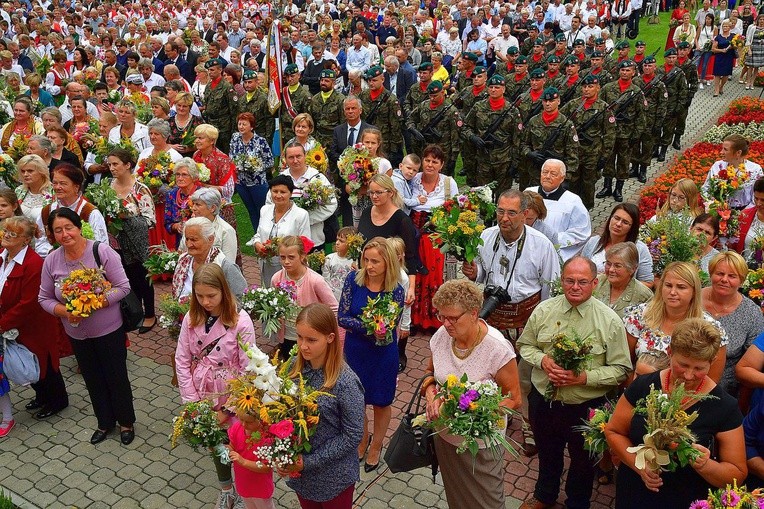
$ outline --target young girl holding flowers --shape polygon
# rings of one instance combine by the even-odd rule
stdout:
[[[698,187],[692,179],[686,178],[681,178],[671,187],[665,202],[653,217],[648,221],[653,222],[660,218],[670,214],[684,214],[687,218],[689,224],[695,217],[704,212],[703,206],[700,202],[700,195]]]
[[[303,307],[311,303],[322,302],[328,304],[336,314],[338,307],[338,302],[331,289],[322,276],[310,269],[307,265],[307,254],[313,247],[312,241],[306,237],[287,236],[279,243],[279,258],[283,268],[274,275],[271,281],[271,287],[275,287],[284,282],[292,282],[296,288],[296,302],[298,306]],[[281,343],[279,354],[282,359],[288,359],[290,351],[296,342],[297,338],[294,319],[287,319],[282,327],[279,336]]]
[[[258,447],[263,444],[259,441],[251,440],[252,435],[260,431],[262,424],[257,417],[244,411],[237,411],[237,419],[228,430],[228,435],[230,440],[229,454],[233,467],[236,488],[242,499],[245,509],[274,509],[275,507],[272,497],[274,485],[271,467],[259,466],[254,451]]]
[[[322,271],[322,275],[331,288],[337,300],[339,300],[345,279],[352,269],[354,260],[347,257],[348,251],[347,236],[353,233],[356,233],[356,229],[351,226],[347,226],[340,229],[337,234],[337,238],[334,247],[336,251],[326,256]]]
[[[317,398],[320,418],[311,441],[311,452],[300,455],[291,468],[277,472],[283,476],[291,475],[287,483],[297,494],[302,509],[352,509],[354,485],[359,479],[359,467],[355,451],[363,436],[364,402],[363,388],[357,376],[344,360],[341,346],[338,340],[339,331],[336,316],[336,309],[321,303],[314,303],[303,308],[296,320],[296,329],[298,350],[290,375],[294,377],[301,373],[306,383],[332,395]],[[291,477],[293,472],[299,472],[299,477]]]
[[[225,403],[226,381],[241,374],[248,363],[247,355],[239,346],[239,341],[249,344],[251,349],[256,348],[254,327],[251,319],[245,311],[237,311],[237,302],[225,278],[223,270],[215,263],[201,265],[194,273],[189,311],[183,319],[175,356],[178,385],[183,403],[212,399],[217,410]],[[236,500],[236,494],[233,487],[230,464],[223,464],[217,455],[212,454],[219,482],[222,490],[216,507],[230,509]]]

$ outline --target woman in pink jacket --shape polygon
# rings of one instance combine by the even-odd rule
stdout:
[[[241,375],[249,360],[238,344],[239,339],[255,348],[255,330],[251,319],[245,311],[237,311],[237,304],[220,266],[210,263],[201,266],[194,272],[189,311],[183,320],[175,356],[177,376],[181,398],[184,403],[211,398],[219,410],[225,402],[226,381]],[[231,464],[223,465],[216,454],[212,454],[222,491],[216,507],[227,508],[233,507],[237,497],[232,484]]]

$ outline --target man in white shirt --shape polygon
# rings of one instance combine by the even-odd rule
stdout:
[[[600,38],[602,29],[596,24],[596,15],[588,15],[588,21],[587,25],[582,29],[582,33],[587,44],[587,45],[592,44],[594,39]]]
[[[569,50],[572,50],[575,41],[578,39],[584,40],[585,36],[583,28],[581,25],[581,19],[579,15],[574,15],[571,20],[571,28],[565,32],[566,43]]]
[[[347,50],[346,67],[348,71],[359,71],[363,74],[371,65],[371,55],[369,49],[363,46],[363,38],[358,34],[354,34],[352,40],[353,46]]]
[[[144,86],[146,91],[150,93],[151,90],[155,85],[160,87],[165,85],[166,81],[163,77],[153,72],[154,68],[152,61],[147,58],[141,58],[138,63],[138,68],[144,80]]]
[[[559,27],[562,32],[566,33],[570,31],[572,26],[572,22],[575,15],[573,11],[573,3],[569,3],[564,5],[564,11],[558,18],[558,23]]]
[[[515,47],[519,49],[519,43],[516,37],[512,36],[510,27],[507,23],[501,26],[501,35],[491,40],[489,47],[491,48],[496,59],[502,62],[507,62],[507,50],[511,47]]]
[[[87,87],[76,82],[69,82],[65,88],[65,92],[66,98],[59,108],[62,118],[61,123],[62,125],[73,117],[69,100],[78,96],[84,96],[83,91]],[[85,101],[87,112],[87,114],[97,119],[100,119],[100,114],[96,106],[89,101]]]

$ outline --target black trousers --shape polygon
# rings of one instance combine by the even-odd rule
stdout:
[[[143,305],[145,318],[151,318],[155,316],[155,294],[153,285],[151,285],[147,276],[147,271],[143,264],[139,262],[129,264],[125,264],[123,258],[123,266],[131,288],[136,294]]]
[[[64,381],[61,372],[54,369],[52,365],[52,361],[49,354],[47,362],[47,368],[43,378],[31,385],[35,392],[35,400],[42,405],[43,410],[50,410],[57,411],[67,407],[69,403],[68,395]]]
[[[121,327],[116,330],[103,336],[81,340],[71,339],[75,355],[88,391],[98,423],[98,429],[109,430],[117,423],[123,426],[132,426],[136,419],[134,409],[132,391],[126,367],[127,348],[125,342],[126,336]]]
[[[582,420],[588,417],[589,408],[595,408],[604,404],[604,397],[579,404],[563,404],[557,401],[548,403],[534,386],[528,396],[529,406],[529,418],[538,450],[539,472],[534,494],[535,498],[546,504],[554,504],[558,497],[564,466],[564,453],[566,446],[570,457],[570,464],[565,485],[566,500],[565,506],[570,509],[589,509],[595,473],[595,462],[583,448],[584,442],[583,435],[572,428],[582,424]]]

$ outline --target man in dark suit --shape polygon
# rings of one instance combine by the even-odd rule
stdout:
[[[203,21],[203,30],[201,34],[200,34],[202,39],[209,43],[213,42],[215,40],[215,36],[217,32],[212,27],[211,22],[207,17]]]
[[[190,76],[183,76],[191,85],[195,80],[195,72],[194,70],[197,64],[199,53],[192,51],[181,37],[176,37],[175,41],[178,47],[179,53],[179,57],[187,62],[190,70]]]
[[[400,104],[403,105],[409,90],[416,82],[416,74],[413,78],[402,71],[398,59],[391,55],[385,58],[384,64],[385,68],[384,79],[384,88],[395,94]]]
[[[374,127],[361,119],[361,114],[362,108],[360,100],[355,97],[349,97],[344,100],[343,106],[346,122],[335,127],[333,131],[332,140],[329,152],[329,159],[335,164],[346,147],[361,142],[362,133],[366,129]],[[338,172],[334,182],[339,183],[338,187],[341,191],[339,202],[338,213],[343,221],[343,226],[353,225],[352,209],[348,199],[348,195],[343,184]]]
[[[124,81],[127,69],[126,66],[119,65],[117,62],[117,53],[113,50],[107,50],[105,53],[105,61],[104,70],[108,67],[114,67],[118,70],[120,74],[119,79],[120,82]],[[105,76],[102,70],[101,81],[105,83]]]
[[[168,59],[164,63],[165,67],[167,65],[174,64],[179,70],[182,77],[188,81],[189,81],[189,75],[193,81],[195,74],[189,65],[179,54],[179,48],[177,42],[173,41],[165,44],[164,49]]]

